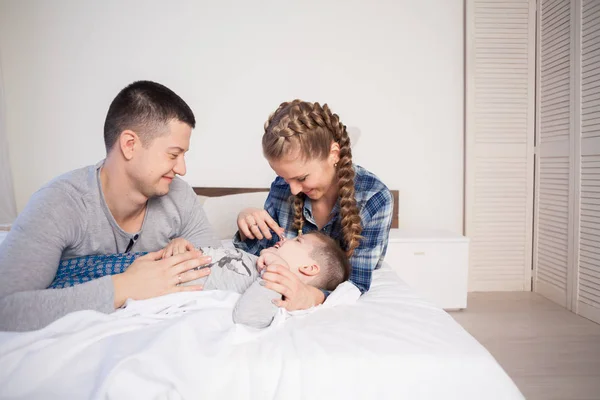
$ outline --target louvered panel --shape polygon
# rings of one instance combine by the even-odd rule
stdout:
[[[540,139],[541,143],[568,139],[571,116],[571,93],[572,87],[571,78],[571,26],[570,1],[561,1],[551,2],[543,1],[541,9],[541,21],[542,26],[541,33],[540,73],[541,97]]]
[[[581,26],[582,30],[581,55],[582,77],[581,85],[582,99],[581,122],[581,133],[583,138],[589,138],[600,137],[600,55],[600,6],[599,2],[592,2],[588,1],[583,3],[582,12],[582,22]]]
[[[585,0],[581,2],[580,69],[580,100],[581,104],[580,117],[581,140],[580,175],[579,248],[577,286],[577,312],[581,315],[600,323],[600,2]]]
[[[587,271],[583,271],[580,273],[586,277],[586,278],[592,282],[595,282],[596,284],[600,283],[600,273],[594,270],[585,270]]]
[[[586,209],[587,207],[591,207],[600,205],[600,199],[593,199],[589,198],[591,199],[582,199],[581,204],[582,209]]]
[[[598,241],[598,237],[600,237],[600,236],[597,236],[592,239],[589,237],[585,237],[581,239],[580,243],[580,247],[585,250],[589,252],[596,253],[600,254],[600,250],[597,246],[599,242]],[[600,274],[600,271],[597,272]]]
[[[540,42],[538,46],[538,144],[538,167],[536,173],[536,208],[534,226],[535,231],[534,250],[534,267],[535,271],[534,290],[564,306],[568,305],[567,296],[569,289],[569,266],[571,250],[569,231],[571,220],[570,208],[571,196],[571,176],[570,137],[573,121],[572,113],[573,107],[572,97],[574,88],[572,51],[573,50],[571,1],[567,0],[542,1],[538,21]]]
[[[529,14],[529,3],[525,1],[490,2],[480,1],[473,1],[474,13],[474,51],[470,54],[476,66],[474,77],[472,111],[475,116],[476,142],[481,143],[517,143],[524,144],[527,140],[528,106],[531,101],[531,92],[528,86],[530,71]]]
[[[467,104],[466,233],[470,238],[469,290],[521,290],[528,288],[530,279],[533,167],[533,118],[535,47],[535,2],[526,0],[501,1],[467,0],[466,7],[468,16],[467,33]]]
[[[537,231],[536,256],[536,288],[542,288],[541,292],[548,291],[557,291],[566,295],[568,279],[569,235],[568,229],[569,219],[569,206],[570,164],[568,156],[546,156],[542,154],[539,161],[536,227]]]
[[[543,240],[539,240],[538,243],[540,249],[540,253],[544,256],[549,260],[554,260],[558,266],[563,266],[563,260],[566,260],[568,256],[568,250],[564,250],[562,243],[558,246],[552,241],[560,242],[559,238],[552,237],[550,238],[544,238]],[[561,267],[560,270],[565,272],[566,276],[566,269]]]
[[[554,232],[548,231],[547,230],[547,234],[538,241],[546,246],[550,246],[554,249],[562,254],[562,252],[568,253],[568,247],[564,241],[559,235],[555,235]]]
[[[530,248],[527,242],[528,216],[527,202],[528,186],[526,159],[516,157],[508,158],[479,158],[475,168],[474,181],[477,190],[474,197],[473,228],[471,236],[471,279],[483,284],[496,282],[500,279],[514,282],[511,286],[522,286],[524,261]]]
[[[579,257],[578,292],[578,312],[582,315],[599,322],[600,310],[600,154],[583,154],[581,158],[581,203]],[[587,146],[586,150],[594,152],[593,146]],[[583,139],[585,143],[592,142],[589,135],[587,140]],[[600,109],[591,115],[600,115]],[[600,146],[595,146],[597,151]],[[600,68],[600,61],[597,66]],[[582,135],[584,130],[582,125]]]
[[[544,253],[541,253],[540,258],[547,267],[538,272],[542,282],[550,282],[550,284],[559,288],[559,289],[566,290],[566,286],[567,274],[560,262],[555,256]]]

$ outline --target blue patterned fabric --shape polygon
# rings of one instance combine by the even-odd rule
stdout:
[[[350,259],[352,267],[350,279],[363,293],[369,290],[372,276],[372,271],[380,267],[386,253],[393,212],[393,198],[388,188],[380,181],[378,177],[358,165],[354,165],[355,173],[355,197],[359,211],[363,230],[361,234],[363,238]],[[294,218],[293,207],[289,200],[291,194],[290,187],[281,177],[277,177],[271,186],[264,208],[279,225],[285,229],[286,238],[295,238],[298,233],[292,229]],[[234,238],[234,246],[253,254],[258,255],[262,249],[273,246],[280,238],[275,234],[272,239],[240,241],[239,231]],[[338,200],[330,215],[330,220],[320,231],[339,241],[342,248],[346,248],[342,239],[340,207]],[[306,197],[303,211],[305,222],[302,229],[303,233],[319,230],[312,215],[312,207],[310,199]]]
[[[85,256],[76,258],[61,260],[55,278],[48,288],[64,288],[87,282],[104,276],[118,274],[124,272],[133,261],[145,253],[139,253],[126,253],[107,255],[99,255]]]

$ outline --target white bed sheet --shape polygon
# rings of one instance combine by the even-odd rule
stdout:
[[[387,265],[380,270],[375,271],[371,290],[356,301],[356,290],[345,286],[332,294],[324,305],[304,314],[291,317],[281,312],[271,328],[260,331],[234,325],[231,320],[231,311],[239,295],[220,291],[179,294],[133,303],[127,308],[110,315],[87,311],[70,314],[40,331],[25,333],[0,333],[0,398],[31,398],[215,399],[523,399],[521,393],[491,355],[444,311],[417,297]]]

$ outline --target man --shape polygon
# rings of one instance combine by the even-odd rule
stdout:
[[[95,165],[72,171],[53,180],[34,194],[0,247],[0,330],[23,330],[38,329],[70,312],[89,309],[108,313],[123,305],[128,298],[144,299],[178,291],[201,290],[199,286],[179,285],[210,274],[210,268],[192,270],[211,261],[189,247],[177,249],[175,257],[161,259],[161,250],[174,238],[184,238],[195,246],[215,246],[219,243],[192,188],[176,176],[186,174],[184,155],[189,147],[191,132],[195,125],[194,113],[179,96],[164,86],[150,81],[138,81],[124,88],[113,101],[108,111],[104,128],[106,159]],[[47,289],[55,277],[60,260],[88,255],[130,252],[152,252],[139,258],[123,273],[105,277],[65,289]]]

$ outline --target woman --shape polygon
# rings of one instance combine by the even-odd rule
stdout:
[[[248,208],[239,213],[237,222],[239,230],[234,239],[235,246],[254,254],[259,254],[262,249],[272,246],[281,239],[295,237],[302,233],[318,230],[338,240],[350,259],[352,270],[350,279],[363,293],[369,290],[373,270],[379,267],[385,255],[392,217],[393,199],[389,190],[376,176],[352,162],[350,141],[345,127],[326,105],[295,100],[291,102],[282,103],[265,124],[265,132],[262,139],[263,152],[271,167],[279,175],[272,184],[264,209]],[[284,295],[284,300],[279,300],[276,304],[289,310],[307,309],[324,301],[327,293],[304,284],[285,267],[271,265],[263,275],[267,287]]]

